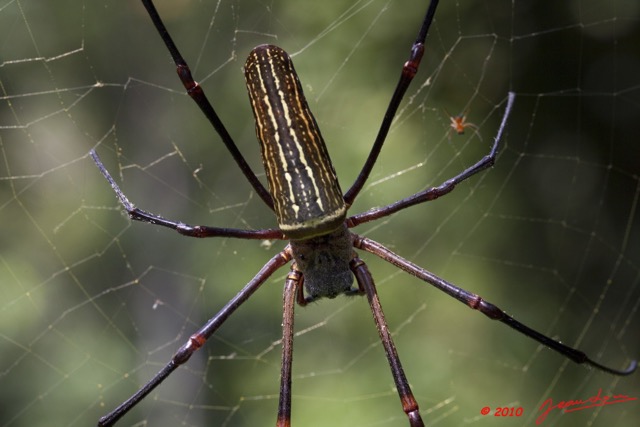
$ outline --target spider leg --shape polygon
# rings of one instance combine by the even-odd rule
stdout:
[[[229,317],[276,271],[292,259],[290,246],[287,245],[283,251],[277,254],[268,261],[247,285],[234,297],[213,317],[207,323],[191,336],[187,342],[180,347],[169,362],[148,382],[140,388],[137,392],[111,412],[100,419],[98,423],[99,427],[113,426],[116,422],[143,399],[181,365],[188,361],[195,351],[202,347],[206,342]]]
[[[173,221],[140,209],[135,207],[128,199],[122,191],[101,161],[95,150],[90,150],[90,155],[102,174],[108,181],[130,218],[134,220],[158,225],[172,229],[183,235],[190,237],[204,238],[209,237],[227,237],[247,239],[272,239],[285,240],[286,238],[282,232],[278,229],[249,230],[243,229],[223,228],[198,225],[199,226],[193,226],[177,221]]]
[[[372,209],[366,212],[355,215],[346,219],[349,229],[357,225],[390,215],[408,207],[436,199],[452,191],[457,184],[486,169],[492,166],[495,162],[504,130],[509,116],[512,109],[515,96],[514,92],[509,92],[507,100],[507,106],[490,152],[476,163],[463,171],[454,177],[449,179],[438,186],[430,188],[398,201],[383,207]]]
[[[265,203],[273,210],[273,201],[271,196],[267,190],[257,177],[240,152],[235,143],[222,122],[200,86],[193,78],[188,65],[182,56],[162,21],[152,1],[153,0],[141,0],[153,23],[165,44],[176,66],[176,71],[188,94],[195,102],[214,128],[230,153],[254,189]]]
[[[383,345],[396,387],[402,404],[403,410],[408,415],[410,427],[422,427],[424,424],[419,412],[418,404],[414,397],[406,377],[386,322],[373,279],[365,263],[356,256],[352,260],[350,266],[355,276],[359,286],[367,296],[378,332]]]
[[[352,185],[344,195],[344,199],[347,206],[351,205],[363,187],[368,178],[373,167],[377,160],[397,110],[410,84],[417,72],[424,52],[424,45],[427,33],[431,25],[438,4],[438,0],[431,0],[431,1],[416,39],[412,46],[409,58],[402,67],[401,75],[386,111],[374,143],[362,169]]]
[[[631,374],[637,369],[637,360],[632,360],[628,367],[623,370],[614,369],[603,365],[592,360],[583,352],[563,344],[521,323],[510,316],[498,307],[476,295],[452,284],[424,269],[401,257],[382,245],[365,237],[355,235],[354,246],[373,254],[414,276],[430,284],[473,309],[477,310],[493,320],[498,320],[530,338],[556,351],[577,364],[586,364],[611,374],[623,376]]]
[[[301,291],[302,281],[302,273],[298,270],[294,264],[285,282],[283,297],[283,326],[282,349],[281,381],[279,397],[279,401],[277,421],[277,427],[287,427],[291,425],[291,399],[292,377],[293,342],[294,330],[294,307]]]
[[[479,127],[473,123],[465,123],[464,126],[464,128],[469,128],[473,130],[473,131],[480,141],[483,141],[482,137],[479,131]]]

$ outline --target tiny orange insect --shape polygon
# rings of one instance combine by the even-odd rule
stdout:
[[[473,130],[480,140],[482,140],[479,130],[478,126],[472,123],[466,121],[468,110],[461,114],[453,116],[451,115],[445,110],[445,113],[449,116],[450,122],[450,127],[448,131],[448,137],[451,141],[451,132],[454,131],[459,135],[463,135],[466,128],[470,128]]]

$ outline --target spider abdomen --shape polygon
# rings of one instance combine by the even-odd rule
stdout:
[[[342,224],[346,215],[346,207],[334,168],[317,124],[308,106],[292,62],[288,54],[280,48],[272,45],[262,45],[255,48],[250,54],[245,65],[245,75],[249,96],[256,121],[256,132],[261,144],[263,161],[279,227],[290,239],[306,239],[331,232]]]

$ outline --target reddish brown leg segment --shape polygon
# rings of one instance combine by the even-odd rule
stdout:
[[[301,285],[301,279],[302,275],[296,268],[294,264],[285,282],[283,297],[283,326],[282,349],[281,380],[277,421],[277,427],[289,427],[291,424],[291,400],[293,344],[294,322],[294,308],[299,289]]]
[[[403,410],[408,416],[411,427],[423,427],[424,424],[420,415],[418,405],[407,380],[386,322],[373,279],[366,265],[361,259],[356,256],[351,261],[351,268],[356,277],[359,287],[363,289],[366,294],[380,338],[382,342],[392,373],[393,378],[402,404]]]
[[[629,375],[635,371],[637,366],[637,360],[632,360],[626,368],[621,370],[608,367],[592,360],[583,352],[553,339],[519,322],[495,305],[485,300],[480,296],[465,290],[439,277],[396,254],[382,245],[365,237],[355,235],[354,247],[361,249],[373,254],[442,291],[471,308],[480,312],[489,318],[505,324],[536,341],[554,350],[578,364],[586,364],[614,375]]]
[[[176,369],[187,361],[227,319],[241,305],[277,270],[291,260],[290,246],[287,246],[283,251],[272,257],[251,281],[197,332],[193,334],[183,346],[179,348],[173,357],[152,379],[133,395],[111,412],[100,419],[98,425],[100,427],[107,427],[113,425],[139,402],[152,391]]]

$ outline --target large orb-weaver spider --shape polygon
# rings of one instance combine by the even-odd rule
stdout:
[[[265,45],[259,46],[252,51],[245,66],[245,74],[269,184],[269,191],[264,187],[241,154],[200,87],[193,79],[188,67],[166,29],[151,0],[141,0],[176,64],[178,74],[187,91],[209,120],[258,195],[275,212],[279,229],[247,230],[190,225],[167,219],[133,207],[92,149],[90,154],[132,219],[164,226],[189,237],[212,237],[221,236],[248,239],[272,239],[289,240],[289,244],[267,262],[249,283],[183,345],[160,371],[136,393],[99,421],[100,427],[113,425],[181,365],[185,363],[229,317],[240,306],[278,269],[293,260],[284,288],[281,382],[277,426],[290,426],[291,408],[291,380],[294,307],[296,302],[302,306],[322,297],[333,298],[341,294],[366,295],[387,357],[402,406],[412,427],[424,426],[417,404],[404,373],[383,313],[374,283],[366,265],[352,249],[357,248],[375,255],[437,288],[490,318],[501,322],[554,350],[577,363],[583,363],[615,375],[628,375],[636,369],[635,360],[624,370],[616,370],[593,361],[582,352],[552,339],[520,323],[489,302],[446,281],[392,252],[377,242],[349,231],[357,225],[384,217],[414,205],[436,199],[452,191],[459,183],[492,166],[495,162],[501,140],[514,100],[512,92],[508,96],[504,115],[490,152],[473,165],[442,183],[386,206],[348,217],[347,211],[363,187],[379,154],[396,111],[420,64],[427,32],[439,1],[432,0],[407,60],[371,151],[354,184],[343,195],[316,123],[308,108],[290,58],[281,48]],[[358,286],[352,287],[354,275]]]

